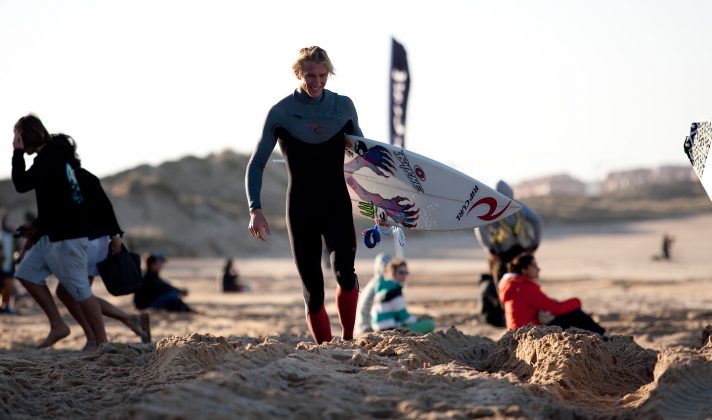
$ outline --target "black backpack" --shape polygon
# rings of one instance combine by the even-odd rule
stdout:
[[[479,312],[487,323],[496,327],[505,327],[506,325],[503,309],[496,290],[492,276],[487,273],[482,273],[480,279],[479,286],[480,292],[478,297],[479,301]]]

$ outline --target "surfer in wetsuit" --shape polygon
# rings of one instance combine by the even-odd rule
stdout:
[[[314,342],[321,343],[332,339],[329,318],[324,306],[324,280],[321,266],[322,236],[331,257],[332,265],[337,281],[336,301],[343,339],[352,339],[359,288],[354,266],[356,243],[351,204],[344,178],[344,134],[362,135],[354,105],[351,99],[324,89],[329,74],[334,74],[333,66],[326,52],[321,47],[313,46],[302,49],[292,68],[300,84],[295,91],[272,107],[267,116],[262,136],[248,164],[246,175],[246,188],[250,211],[249,231],[253,237],[264,240],[271,235],[268,222],[262,211],[260,198],[263,170],[277,141],[285,158],[289,174],[287,206],[287,224],[291,246],[296,265],[303,284],[307,323]]]

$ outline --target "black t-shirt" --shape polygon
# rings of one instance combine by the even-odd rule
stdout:
[[[34,190],[36,194],[38,223],[36,225],[41,234],[49,236],[50,242],[89,236],[91,229],[89,218],[89,210],[85,204],[84,198],[76,180],[76,169],[71,166],[61,145],[53,141],[49,141],[37,154],[31,167],[26,170],[23,150],[15,150],[12,161],[12,180],[17,192],[22,193]]]

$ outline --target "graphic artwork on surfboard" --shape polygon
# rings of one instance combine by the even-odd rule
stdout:
[[[442,231],[469,229],[498,221],[520,210],[520,204],[471,177],[436,161],[396,146],[352,135],[345,135],[345,148],[344,175],[352,202],[354,214],[359,215],[386,225],[417,230]]]
[[[685,138],[684,149],[692,165],[694,170],[707,194],[712,200],[712,177],[711,170],[705,170],[712,141],[712,121],[692,122],[689,136]]]

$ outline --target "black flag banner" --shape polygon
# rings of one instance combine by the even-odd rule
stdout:
[[[390,96],[389,100],[390,110],[390,143],[405,148],[405,132],[406,112],[410,83],[410,78],[405,48],[392,37],[392,50],[390,80]]]

